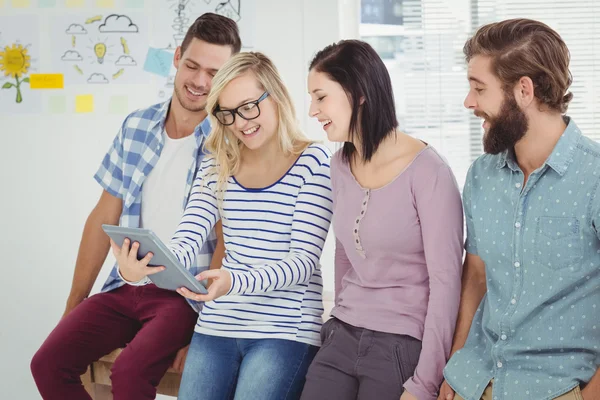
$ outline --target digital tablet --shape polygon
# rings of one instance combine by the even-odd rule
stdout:
[[[195,293],[204,294],[208,293],[204,285],[199,281],[179,262],[175,256],[159,238],[150,229],[134,228],[129,228],[104,224],[102,227],[107,234],[117,245],[121,246],[127,237],[132,245],[135,241],[139,243],[138,254],[137,253],[138,260],[143,258],[148,252],[152,252],[153,256],[148,266],[164,266],[166,270],[147,276],[158,287],[174,291],[179,288],[184,287]]]

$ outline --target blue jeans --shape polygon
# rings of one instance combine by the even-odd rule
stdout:
[[[290,340],[274,339],[235,339],[194,333],[187,356],[178,398],[180,400],[292,400],[299,399],[303,389],[306,373],[310,364],[318,351],[318,347]]]

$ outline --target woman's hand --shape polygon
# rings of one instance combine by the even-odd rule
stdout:
[[[208,294],[205,295],[192,292],[184,287],[177,289],[177,292],[181,295],[189,299],[200,302],[205,302],[213,300],[227,294],[231,288],[232,281],[230,273],[224,269],[216,269],[204,271],[195,277],[199,281],[207,279],[213,280],[208,288]]]
[[[119,272],[126,281],[132,283],[141,281],[145,277],[162,271],[166,268],[164,266],[152,267],[148,267],[148,264],[154,255],[151,253],[146,254],[144,258],[140,260],[137,259],[137,255],[139,247],[139,242],[134,242],[130,249],[130,240],[126,238],[121,248],[111,239],[110,241],[112,250],[118,264]]]

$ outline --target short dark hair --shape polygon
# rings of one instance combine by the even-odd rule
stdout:
[[[188,30],[181,45],[181,53],[183,54],[189,45],[193,38],[197,38],[211,44],[231,46],[233,54],[239,53],[241,49],[241,40],[239,34],[239,30],[236,22],[229,18],[213,13],[206,13],[198,17]]]
[[[369,161],[381,143],[388,135],[393,134],[398,126],[391,80],[385,65],[377,53],[368,43],[357,40],[342,40],[326,47],[317,53],[311,62],[309,70],[313,70],[327,74],[329,78],[340,84],[348,96],[352,108],[352,112],[349,129],[350,140],[360,134],[361,153],[363,161]],[[344,160],[348,163],[357,150],[352,142],[346,142],[343,147],[342,154]]]
[[[568,90],[572,82],[572,77],[569,70],[570,54],[566,45],[558,33],[542,22],[522,18],[502,21],[485,25],[479,28],[473,37],[465,43],[463,50],[467,62],[477,55],[481,55],[491,57],[493,71],[502,83],[505,91],[512,90],[512,86],[516,84],[522,77],[527,76],[533,81],[535,97],[550,109],[561,113],[565,113],[573,96]]]

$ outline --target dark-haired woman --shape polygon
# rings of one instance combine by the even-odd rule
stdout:
[[[385,65],[371,46],[364,42],[349,39],[327,47],[319,52],[311,62],[308,83],[311,100],[310,115],[320,121],[330,141],[343,142],[343,147],[331,160],[331,174],[334,203],[333,227],[336,238],[335,271],[335,306],[321,333],[323,344],[309,370],[302,398],[306,400],[332,399],[435,400],[443,377],[442,372],[449,356],[459,304],[461,286],[463,226],[461,198],[452,170],[433,147],[402,132],[398,128],[391,82]]]

